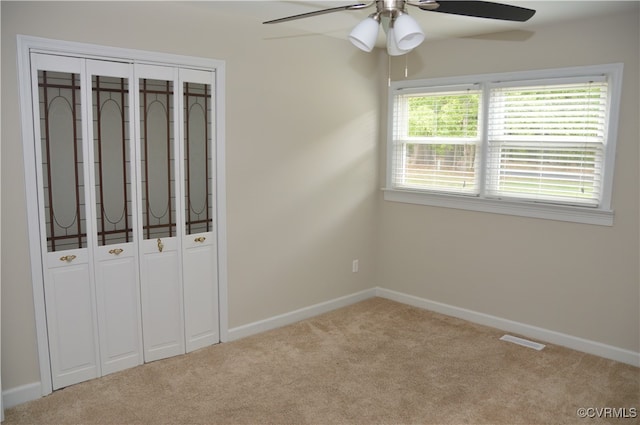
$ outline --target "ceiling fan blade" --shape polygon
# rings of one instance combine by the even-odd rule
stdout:
[[[331,13],[339,11],[361,9],[369,6],[373,4],[373,2],[367,4],[361,3],[337,7],[315,11],[281,18],[263,22],[263,24],[271,24],[285,22],[319,15]]]
[[[440,7],[433,9],[433,2],[427,2],[423,5],[417,4],[422,10],[429,11],[468,16],[502,20],[524,22],[531,18],[537,12],[534,10],[505,4],[483,1],[436,0]]]

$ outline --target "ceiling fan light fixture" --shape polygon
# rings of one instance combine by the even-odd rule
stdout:
[[[308,12],[262,22],[266,24],[279,23],[341,11],[363,9],[375,5],[377,10],[354,28],[348,36],[349,41],[364,52],[371,52],[375,46],[382,17],[389,18],[383,21],[385,31],[387,31],[387,21],[389,25],[390,30],[387,39],[387,51],[393,56],[408,53],[423,42],[425,38],[425,34],[415,20],[406,13],[406,5],[417,7],[423,11],[482,18],[486,18],[518,22],[525,22],[535,14],[536,10],[489,1],[430,0],[373,0],[366,3],[359,3]]]
[[[403,50],[407,51],[411,50],[419,45],[424,41],[425,37],[424,33],[416,21],[412,17],[405,13],[401,13],[394,21],[393,25],[396,44],[399,50]]]
[[[395,36],[395,32],[392,25],[390,26],[387,32],[387,53],[391,56],[400,56],[410,52],[410,50],[404,50],[399,48],[396,41]]]
[[[371,52],[375,45],[379,29],[379,25],[380,17],[378,13],[374,13],[358,24],[351,32],[348,38],[351,43],[360,49],[366,52]]]

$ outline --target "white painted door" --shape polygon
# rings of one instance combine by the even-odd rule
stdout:
[[[139,215],[140,267],[144,350],[144,361],[151,361],[185,353],[184,334],[181,243],[180,237],[182,211],[177,207],[178,181],[178,129],[180,125],[176,118],[178,109],[176,92],[177,68],[145,65],[135,65],[136,88],[140,106],[136,132],[139,163],[138,172],[140,211]]]
[[[183,271],[186,351],[192,351],[219,342],[218,291],[218,276],[216,242],[215,213],[216,209],[214,156],[215,152],[215,104],[211,89],[215,86],[215,72],[180,69],[179,77],[182,94],[180,98],[180,122],[185,123],[180,132],[182,165],[181,175],[183,194],[181,198],[184,215],[183,262]]]
[[[57,389],[100,376],[96,315],[95,308],[95,296],[91,282],[91,272],[86,249],[60,251],[46,254],[45,290],[53,387]]]
[[[218,295],[216,282],[217,276],[217,270],[215,246],[215,241],[212,232],[208,232],[184,236],[184,283],[186,348],[187,352],[211,345],[219,342],[218,319]]]
[[[133,70],[129,64],[114,62],[87,60],[86,65],[86,85],[91,87],[89,137],[92,142],[89,146],[93,158],[92,183],[92,219],[93,227],[95,278],[101,362],[103,375],[135,366],[143,362],[140,298],[139,292],[137,235],[133,229],[137,229],[134,176],[134,147],[132,142],[134,115],[134,93],[131,86]]]
[[[128,243],[97,247],[95,259],[97,300],[100,326],[100,347],[103,375],[118,371],[141,364],[143,360],[138,278],[137,254],[133,243]]]
[[[90,193],[88,181],[89,153],[86,147],[87,133],[85,129],[87,89],[82,80],[84,61],[76,58],[34,54],[31,58],[33,108],[37,179],[40,183],[38,190],[41,244],[47,326],[53,388],[55,389],[100,376],[96,306],[92,264],[90,260],[91,232],[87,230],[88,204]]]

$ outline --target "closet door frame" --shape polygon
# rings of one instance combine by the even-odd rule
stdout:
[[[216,104],[215,113],[215,194],[216,236],[218,299],[220,341],[225,343],[228,339],[226,209],[225,150],[225,118],[224,113],[225,91],[225,61],[218,60],[129,49],[123,49],[83,43],[63,41],[29,36],[17,35],[18,85],[20,102],[21,128],[25,174],[25,187],[27,210],[28,234],[38,355],[40,374],[41,395],[49,395],[53,390],[45,308],[45,299],[43,283],[43,260],[41,254],[41,240],[39,221],[39,205],[33,189],[38,187],[36,153],[34,135],[33,109],[31,91],[31,53],[41,53],[129,63],[160,64],[212,71],[216,74],[213,100]]]

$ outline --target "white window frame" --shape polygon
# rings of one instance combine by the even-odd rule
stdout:
[[[517,72],[487,74],[417,80],[408,80],[392,82],[389,88],[388,105],[386,183],[384,190],[384,199],[388,201],[502,214],[607,226],[613,226],[614,213],[611,207],[618,121],[622,83],[623,63],[610,64]],[[558,204],[548,202],[511,199],[495,199],[485,195],[487,150],[488,139],[486,122],[481,123],[480,167],[477,171],[480,176],[480,196],[470,196],[420,190],[409,190],[393,188],[392,181],[394,170],[393,122],[394,100],[395,94],[423,89],[427,91],[439,87],[469,84],[479,84],[483,91],[481,110],[480,115],[484,121],[488,116],[489,91],[492,84],[530,80],[540,80],[594,76],[603,74],[608,78],[609,100],[609,117],[606,140],[601,201],[597,207],[578,206]]]

